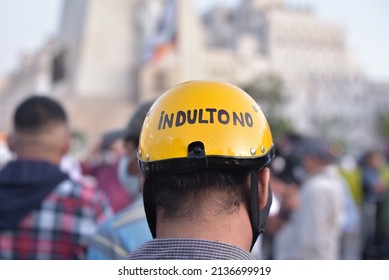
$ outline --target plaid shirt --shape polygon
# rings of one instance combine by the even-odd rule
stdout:
[[[176,238],[162,238],[160,239],[154,239],[144,244],[136,251],[126,258],[130,260],[159,260],[164,259],[171,260],[175,259],[190,260],[254,260],[253,256],[249,253],[242,249],[231,245],[214,241],[196,239]]]
[[[65,180],[56,187],[54,191],[45,198],[38,209],[34,210],[22,219],[16,228],[0,231],[0,259],[83,259],[85,256],[88,239],[95,231],[98,224],[112,214],[112,211],[105,196],[95,188],[88,186],[84,186],[75,183],[69,180]]]

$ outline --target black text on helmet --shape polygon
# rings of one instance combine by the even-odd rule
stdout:
[[[165,113],[165,111],[161,112],[158,125],[158,130],[175,127],[179,127],[185,124],[210,124],[219,123],[225,125],[232,123],[234,126],[251,127],[253,126],[253,119],[250,113],[246,112],[234,112],[230,113],[226,110],[222,109],[210,108],[203,109],[198,109],[183,111],[181,110],[174,113]]]

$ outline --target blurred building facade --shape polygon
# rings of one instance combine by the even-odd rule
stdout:
[[[288,100],[280,112],[284,118],[289,119],[297,131],[312,134],[318,134],[353,145],[356,149],[369,147],[381,143],[375,123],[378,110],[385,112],[389,96],[388,86],[372,84],[354,63],[346,45],[346,38],[342,27],[319,20],[310,9],[285,6],[281,0],[242,0],[238,6],[233,8],[215,8],[201,15],[194,7],[194,2],[185,0],[118,0],[114,1],[92,0],[68,0],[64,2],[62,23],[58,36],[33,57],[35,62],[24,66],[6,82],[1,96],[2,118],[6,118],[8,111],[22,96],[34,92],[46,92],[56,95],[66,103],[78,129],[89,136],[110,127],[123,126],[135,103],[156,97],[175,84],[191,79],[218,79],[241,85],[249,84],[265,73],[274,73],[282,79]]]
[[[145,89],[141,92],[157,95],[166,88],[186,79],[175,73],[179,67],[182,73],[191,73],[186,76],[195,79],[208,78],[225,80],[241,85],[256,81],[257,77],[266,73],[274,73],[282,79],[288,101],[279,113],[292,122],[294,128],[301,133],[321,135],[350,146],[353,152],[357,153],[362,149],[379,145],[382,141],[376,128],[377,112],[385,112],[385,106],[389,101],[389,91],[383,86],[378,87],[366,79],[362,69],[355,64],[346,44],[346,35],[342,27],[336,24],[325,22],[320,19],[307,7],[288,7],[280,0],[242,0],[238,7],[232,8],[220,7],[210,10],[202,16],[200,23],[193,19],[193,10],[191,1],[178,1],[176,51],[153,63],[146,65],[143,69],[141,85],[158,85]],[[190,64],[182,57],[182,53],[191,54],[196,61]]]
[[[17,70],[4,80],[1,87],[0,130],[9,130],[11,126],[11,119],[13,111],[18,103],[27,96],[31,94],[45,94],[53,96],[61,100],[66,106],[75,131],[84,136],[92,142],[96,140],[103,132],[125,126],[129,118],[137,95],[137,77],[138,51],[136,27],[135,23],[137,7],[141,1],[127,0],[118,0],[113,2],[97,0],[65,0],[63,4],[62,16],[58,34],[38,51],[26,57]]]

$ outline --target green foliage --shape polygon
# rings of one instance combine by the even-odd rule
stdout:
[[[282,117],[282,109],[284,105],[287,101],[287,97],[284,92],[284,88],[282,79],[278,76],[270,73],[267,73],[260,76],[252,83],[241,86],[241,88],[249,94],[253,99],[257,101],[264,113],[268,121],[271,128],[274,139],[277,139],[286,132],[294,131],[292,125],[290,121]]]
[[[289,133],[294,131],[293,127],[289,121],[281,118],[282,119],[277,119],[275,120],[272,118],[268,120],[268,121],[271,128],[272,134],[274,141],[276,141],[281,138],[281,136],[285,134],[285,133]]]
[[[282,106],[286,101],[286,97],[284,94],[283,83],[280,77],[273,74],[263,74],[256,79],[253,83],[243,86],[242,89],[246,91],[249,95],[259,103],[267,116],[274,114],[274,110]]]
[[[377,124],[378,130],[381,135],[383,138],[388,140],[389,138],[389,114],[382,114],[378,116],[377,120]]]

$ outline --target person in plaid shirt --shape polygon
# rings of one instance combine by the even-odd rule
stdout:
[[[72,181],[69,176],[60,170],[59,165],[62,156],[68,151],[71,139],[68,126],[66,113],[60,104],[53,99],[43,96],[32,96],[21,103],[15,111],[14,120],[14,131],[9,141],[11,148],[17,156],[16,160],[9,162],[0,172],[0,259],[84,259],[88,240],[95,231],[98,224],[110,216],[112,212],[106,197],[90,184]]]

